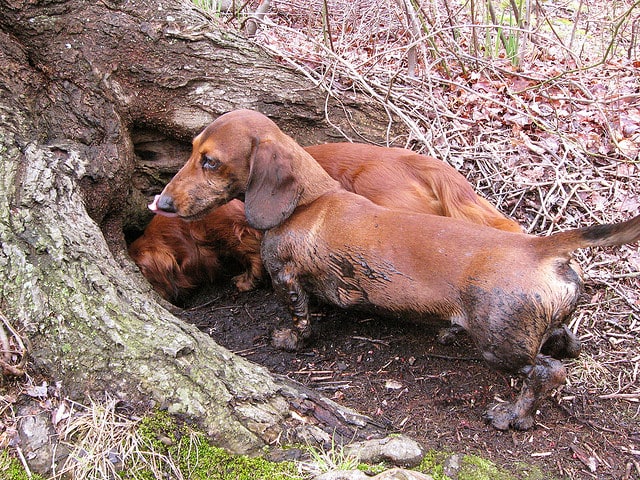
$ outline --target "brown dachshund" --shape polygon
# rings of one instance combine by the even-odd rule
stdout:
[[[347,190],[364,196],[379,205],[408,212],[432,214],[462,219],[503,230],[521,233],[522,229],[518,223],[507,218],[486,200],[476,194],[471,185],[457,170],[440,160],[401,148],[390,148],[364,144],[350,143],[334,143],[303,147],[323,168]]]
[[[571,268],[571,253],[578,248],[632,243],[640,239],[640,215],[624,223],[571,230],[544,237],[507,232],[445,217],[387,209],[344,189],[304,150],[264,115],[246,109],[219,116],[196,140],[198,149],[149,207],[153,210],[192,220],[244,193],[246,215],[250,225],[266,231],[262,244],[262,258],[277,291],[285,298],[292,310],[295,329],[281,338],[284,347],[294,347],[310,334],[308,299],[311,294],[340,307],[366,309],[377,313],[425,322],[440,317],[468,332],[484,358],[491,366],[524,375],[524,385],[514,403],[501,403],[488,410],[485,418],[500,429],[533,427],[537,404],[565,381],[566,372],[562,362],[542,352],[558,339],[565,340],[564,324],[576,306],[582,286],[579,274]]]
[[[419,213],[428,213],[462,219],[508,231],[521,232],[519,224],[505,217],[488,202],[476,194],[467,180],[451,166],[435,158],[417,154],[407,149],[348,143],[336,143],[305,147],[318,163],[347,190],[363,195],[379,205]],[[243,291],[251,288],[261,280],[263,269],[259,267],[260,258],[259,245],[254,239],[261,233],[249,227],[240,208],[220,208],[201,219],[188,223],[177,217],[155,216],[141,237],[130,246],[130,254],[148,280],[165,299],[174,302],[184,298],[190,291],[216,278],[222,268],[217,258],[225,252],[248,267],[244,275],[235,279],[239,289]],[[200,154],[201,144],[206,144],[206,135],[200,135],[194,142],[193,151]]]
[[[240,291],[251,290],[264,274],[260,254],[261,232],[248,226],[244,212],[244,204],[238,200],[234,200],[214,210],[200,220],[186,222],[176,217],[155,216],[145,230],[144,234],[133,242],[129,248],[129,254],[138,266],[143,274],[161,296],[174,303],[181,301],[186,294],[201,284],[215,281],[221,270],[221,263],[227,256],[241,265],[245,271],[232,279]]]

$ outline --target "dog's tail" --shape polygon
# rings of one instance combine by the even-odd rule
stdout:
[[[522,227],[516,222],[507,217],[500,212],[484,198],[478,195],[464,177],[452,168],[446,168],[442,167],[442,171],[434,173],[431,169],[416,169],[414,173],[426,185],[430,185],[444,210],[441,215],[470,221],[482,225],[486,225],[500,230],[519,233],[523,233]]]
[[[563,254],[567,255],[580,248],[604,246],[617,246],[632,243],[640,240],[640,215],[622,223],[597,225],[557,233],[547,237],[540,237],[542,242],[542,246],[544,250],[551,254]]]

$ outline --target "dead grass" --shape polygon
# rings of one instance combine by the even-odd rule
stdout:
[[[92,402],[88,407],[69,401],[72,410],[67,421],[63,421],[60,436],[63,444],[68,446],[71,452],[62,468],[51,477],[56,478],[93,479],[101,480],[119,477],[119,471],[126,467],[127,478],[164,478],[169,473],[175,480],[182,480],[183,474],[172,458],[158,452],[150,442],[142,437],[138,428],[139,421],[117,413],[118,400],[108,398],[101,402]],[[64,401],[61,406],[68,405]]]

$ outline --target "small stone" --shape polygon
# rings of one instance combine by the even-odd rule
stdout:
[[[299,425],[291,430],[291,436],[297,443],[309,445],[327,445],[331,443],[331,436],[315,425]]]
[[[53,470],[54,463],[60,464],[68,454],[68,449],[63,445],[57,445],[57,437],[51,421],[51,414],[45,410],[35,414],[30,407],[25,407],[18,411],[19,422],[17,426],[21,444],[25,457],[30,468],[34,472],[43,475],[50,474]]]
[[[423,473],[397,468],[396,468],[385,471],[369,480],[434,480],[432,476]]]
[[[363,472],[359,470],[337,470],[324,473],[314,478],[313,480],[434,480],[432,476],[418,472],[397,468],[392,468],[373,477],[369,477]]]
[[[394,436],[354,443],[347,447],[347,453],[352,456],[356,457],[361,462],[373,464],[383,462],[387,462],[397,466],[410,467],[416,466],[422,461],[424,454],[422,447],[414,440],[402,435]]]
[[[458,475],[461,468],[461,463],[462,459],[461,455],[455,454],[447,459],[444,463],[443,468],[443,473],[448,477],[454,480],[458,479]]]
[[[391,390],[398,390],[403,388],[403,384],[400,382],[396,380],[388,379],[385,383],[385,388]]]

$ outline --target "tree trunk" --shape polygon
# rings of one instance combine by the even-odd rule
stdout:
[[[30,366],[62,384],[62,395],[80,400],[106,392],[128,401],[167,407],[169,411],[194,417],[218,444],[236,452],[254,451],[263,445],[299,432],[299,415],[330,434],[335,430],[350,438],[380,430],[365,419],[226,351],[194,327],[178,320],[159,304],[126,254],[123,226],[136,224],[147,200],[186,158],[191,137],[219,114],[237,108],[254,108],[268,115],[303,145],[339,136],[324,123],[325,114],[348,135],[384,140],[389,119],[377,106],[356,95],[330,101],[325,112],[325,95],[299,74],[276,63],[255,45],[232,33],[218,30],[206,15],[177,1],[31,2],[20,0],[0,0],[0,182],[0,311],[30,343]]]

